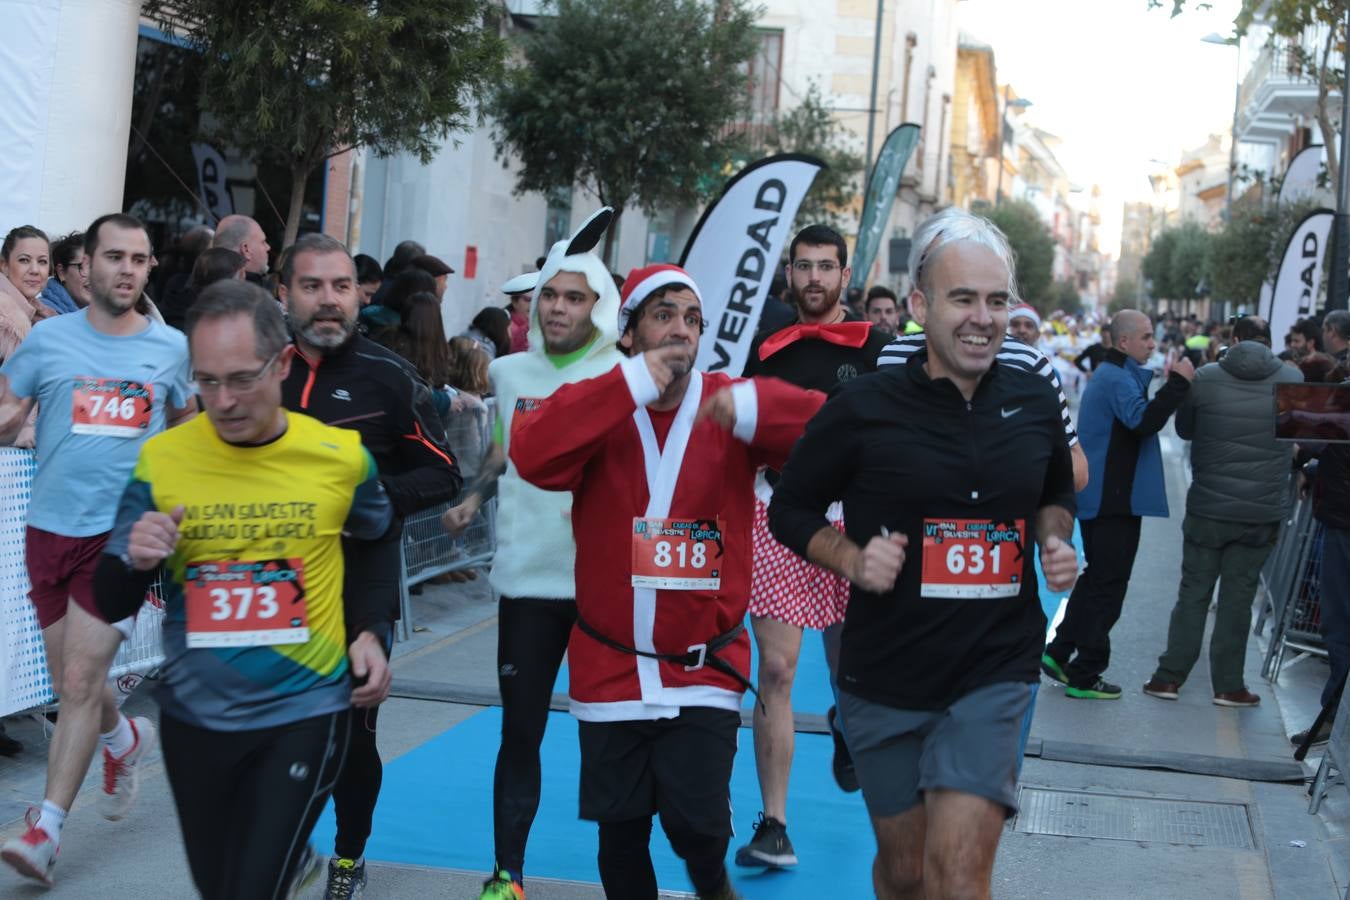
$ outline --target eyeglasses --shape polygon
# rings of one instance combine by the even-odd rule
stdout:
[[[194,371],[193,376],[200,393],[213,393],[217,391],[223,386],[228,387],[231,393],[247,393],[256,388],[267,371],[277,360],[281,352],[280,351],[266,361],[255,373],[232,374],[222,379],[203,375]]]
[[[840,267],[837,262],[826,260],[815,262],[808,260],[797,260],[792,263],[793,270],[802,274],[810,274],[814,269],[820,272],[824,275],[828,275],[838,271]]]

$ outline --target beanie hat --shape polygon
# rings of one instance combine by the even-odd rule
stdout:
[[[1038,330],[1041,326],[1041,319],[1039,314],[1034,307],[1026,303],[1019,303],[1012,307],[1009,316],[1009,321],[1019,317],[1024,317],[1030,319],[1035,325]]]
[[[620,334],[624,332],[632,312],[656,289],[674,284],[689,288],[702,304],[701,293],[691,276],[681,267],[670,264],[656,264],[631,270],[620,291],[621,303],[618,318],[618,326]]]

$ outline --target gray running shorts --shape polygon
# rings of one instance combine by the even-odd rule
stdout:
[[[875,817],[895,816],[921,803],[925,790],[948,789],[983,797],[1006,807],[1008,816],[1015,814],[1020,741],[1023,720],[1032,697],[1030,683],[1003,682],[977,689],[940,710],[902,710],[864,700],[841,688],[838,693],[838,718],[853,760],[869,814]]]

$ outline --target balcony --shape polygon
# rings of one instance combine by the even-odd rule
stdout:
[[[1314,115],[1316,111],[1317,91],[1316,72],[1305,62],[1305,53],[1315,55],[1321,39],[1314,29],[1300,42],[1305,51],[1286,41],[1272,41],[1261,51],[1239,88],[1237,127],[1237,139],[1251,143],[1268,143],[1282,141],[1294,132],[1300,118]],[[1337,54],[1333,53],[1329,65],[1339,66]],[[1339,97],[1338,92],[1333,92],[1332,98]]]

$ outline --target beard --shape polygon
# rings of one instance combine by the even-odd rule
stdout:
[[[321,310],[316,312],[303,322],[297,323],[296,332],[307,344],[320,349],[331,350],[341,346],[347,342],[356,331],[356,322],[354,318],[349,318],[339,311]],[[335,330],[329,326],[341,326]]]
[[[805,313],[813,317],[818,317],[837,307],[843,290],[843,284],[834,289],[822,288],[822,293],[810,293],[793,289],[794,301],[800,312]]]

